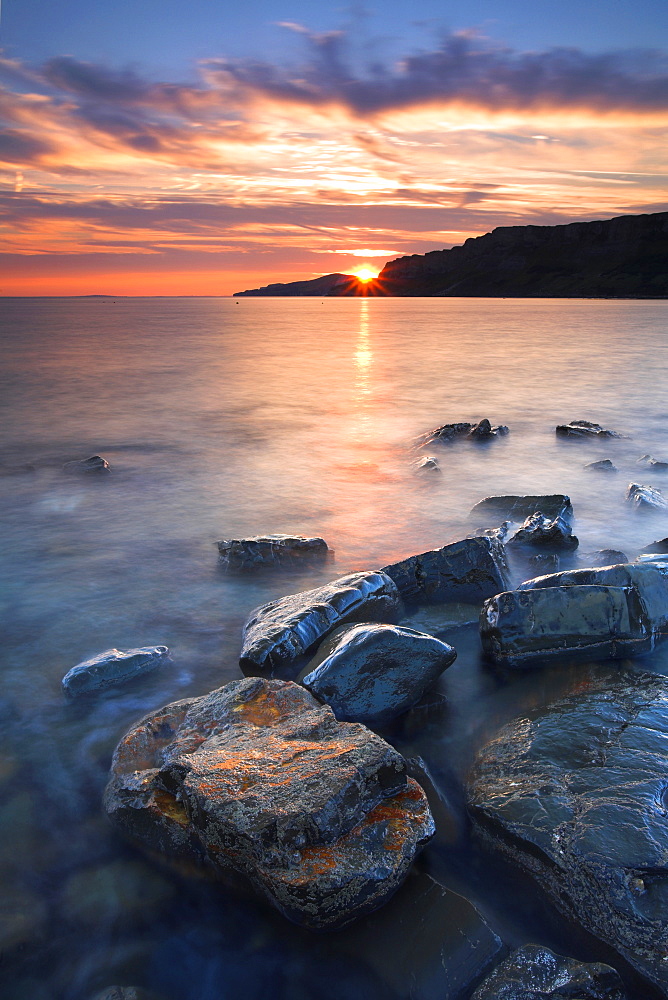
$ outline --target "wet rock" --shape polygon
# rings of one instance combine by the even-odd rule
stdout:
[[[131,986],[110,986],[95,994],[90,1000],[163,1000],[160,997],[139,987]]]
[[[418,848],[434,833],[433,821],[422,788],[408,777],[404,760],[390,745],[362,725],[338,722],[329,707],[318,703],[309,692],[295,683],[246,677],[201,697],[177,702],[145,717],[123,738],[113,757],[111,778],[105,794],[105,806],[112,820],[133,839],[169,856],[200,860],[222,876],[230,870],[243,874],[290,920],[313,927],[338,927],[381,905],[402,884]]]
[[[668,508],[668,503],[660,491],[649,486],[631,483],[628,487],[625,499],[634,506],[635,509],[664,509]]]
[[[611,967],[602,963],[585,963],[559,955],[546,948],[533,944],[528,944],[517,949],[488,976],[472,995],[471,1000],[628,1000],[619,973]]]
[[[579,541],[577,537],[572,534],[572,529],[563,516],[558,516],[551,520],[541,513],[537,512],[528,517],[517,531],[509,540],[507,544],[517,548],[527,547],[566,550],[571,551],[578,547]]]
[[[274,566],[291,568],[326,561],[330,552],[324,539],[316,537],[293,536],[284,534],[263,535],[239,539],[230,539],[217,542],[221,567],[230,572],[245,572]]]
[[[599,424],[584,420],[576,420],[564,425],[559,425],[555,428],[557,436],[580,437],[599,437],[616,438],[623,437],[619,433],[604,428]]]
[[[114,649],[108,650],[78,664],[69,670],[61,682],[67,696],[75,697],[122,684],[153,670],[169,661],[169,651],[167,646],[150,646],[121,651]]]
[[[629,562],[628,557],[623,551],[612,549],[600,549],[592,553],[592,566],[606,566]]]
[[[519,590],[499,594],[484,603],[480,618],[480,635],[484,654],[496,663],[507,667],[530,667],[542,664],[556,657],[584,657],[589,660],[628,657],[649,651],[653,648],[654,637],[647,612],[635,587],[590,586],[562,586],[545,589]]]
[[[174,887],[165,877],[138,861],[118,860],[110,863],[78,870],[65,883],[61,898],[60,912],[65,920],[87,926],[96,925],[107,926],[114,923],[120,927],[132,922],[151,920],[157,908],[164,904],[174,893]]]
[[[484,418],[470,430],[467,436],[470,439],[481,441],[487,440],[494,437],[507,435],[510,429],[504,425],[493,427],[488,419]]]
[[[560,561],[559,555],[555,553],[540,553],[532,555],[529,559],[527,563],[529,567],[539,573],[555,572],[559,569]]]
[[[308,665],[301,683],[318,698],[330,705],[339,720],[356,721],[373,726],[383,726],[415,704],[446,668],[454,662],[457,653],[454,648],[430,635],[400,626],[380,624],[343,625],[323,641],[312,661]]]
[[[487,537],[495,539],[500,542],[505,542],[509,533],[511,522],[506,520],[502,522],[499,526],[492,528],[479,528],[474,532],[473,537]]]
[[[584,469],[592,471],[611,472],[617,472],[619,471],[614,465],[610,459],[605,459],[593,462],[585,465]]]
[[[322,587],[281,598],[255,609],[244,626],[240,666],[245,673],[267,676],[278,675],[287,679],[295,678],[301,669],[296,660],[315,649],[319,643],[339,625],[351,622],[374,621],[395,622],[401,610],[401,599],[394,581],[382,571],[353,573],[338,579]]]
[[[668,462],[661,461],[654,458],[650,454],[646,454],[637,459],[637,464],[641,464],[654,471],[659,471],[663,472],[668,470]]]
[[[628,963],[665,993],[668,989],[668,832],[666,821],[666,780],[665,747],[668,742],[668,683],[665,678],[628,671],[615,678],[590,679],[587,686],[533,718],[520,718],[507,725],[481,750],[471,776],[468,801],[480,834],[515,863],[533,875],[559,909],[616,950]]]
[[[486,440],[491,438],[508,434],[508,427],[503,425],[493,427],[488,419],[484,418],[475,425],[468,422],[460,422],[442,425],[423,435],[418,440],[418,446],[426,446],[433,443],[447,444],[457,439],[465,437],[475,440]]]
[[[650,544],[641,549],[641,553],[646,554],[664,554],[668,553],[668,537],[665,537]]]
[[[488,497],[479,502],[473,507],[471,512],[473,516],[487,516],[494,514],[507,517],[516,521],[523,521],[532,514],[538,512],[551,519],[559,517],[571,518],[573,511],[569,496],[556,494],[537,496],[529,495],[525,496],[513,495]]]
[[[435,456],[425,456],[413,463],[413,467],[416,472],[421,473],[429,472],[432,473],[441,473],[440,466],[438,460]]]
[[[70,474],[90,474],[109,473],[111,469],[107,461],[99,455],[94,455],[87,459],[68,462],[63,467],[64,471]]]
[[[383,568],[382,572],[394,581],[403,599],[410,603],[471,602],[480,601],[508,586],[508,569],[503,544],[491,537],[469,537],[434,550],[418,554]]]

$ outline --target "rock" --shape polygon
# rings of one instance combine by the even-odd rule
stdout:
[[[420,459],[412,463],[415,471],[420,473],[425,472],[432,472],[441,473],[440,465],[437,458],[433,456],[425,456]]]
[[[276,674],[292,680],[301,671],[297,659],[316,648],[319,643],[339,625],[359,621],[397,621],[401,608],[401,599],[395,583],[383,571],[351,573],[322,587],[281,598],[261,606],[254,610],[244,626],[240,665],[243,672],[270,676]]]
[[[156,994],[147,991],[139,987],[131,986],[109,986],[96,994],[91,1000],[161,1000]]]
[[[108,473],[111,469],[107,461],[100,456],[96,455],[84,460],[79,460],[66,463],[63,467],[64,471],[71,474]]]
[[[506,520],[501,523],[498,527],[490,528],[479,528],[474,532],[473,537],[487,537],[495,539],[500,542],[505,542],[509,533],[511,522]]]
[[[668,470],[668,463],[654,458],[648,454],[646,454],[637,459],[637,464],[641,464],[654,471],[664,471]]]
[[[641,553],[652,554],[664,554],[668,553],[668,537],[654,542],[648,545],[641,550]]]
[[[418,446],[426,446],[433,443],[447,444],[459,438],[466,437],[473,440],[484,440],[508,434],[509,430],[507,426],[503,425],[493,427],[488,419],[484,418],[475,425],[468,422],[461,422],[442,425],[423,435],[417,441]]]
[[[668,508],[668,503],[663,496],[661,492],[649,486],[631,483],[628,487],[625,499],[637,509],[664,509]]]
[[[222,540],[217,543],[220,556],[220,563],[223,568],[232,572],[242,572],[275,566],[291,568],[326,561],[330,552],[324,539],[316,537],[293,536],[284,534],[263,535],[239,539]]]
[[[532,944],[527,944],[517,949],[488,976],[472,995],[471,1000],[573,1000],[627,1000],[627,995],[618,973],[611,966],[600,963],[585,963],[556,954],[547,948]]]
[[[383,726],[413,706],[457,656],[454,648],[430,635],[400,626],[380,624],[341,625],[320,646],[313,660],[308,665],[301,683],[318,698],[331,706],[338,720],[357,721],[372,726]]]
[[[532,569],[541,573],[554,572],[559,569],[560,559],[556,553],[539,553],[531,556],[528,560],[528,564]]]
[[[605,459],[593,462],[585,465],[584,468],[586,470],[608,472],[617,472],[619,471],[614,465],[610,459]]]
[[[509,428],[503,424],[493,428],[488,419],[484,418],[470,430],[467,436],[470,439],[482,441],[498,436],[506,436],[509,432]]]
[[[592,565],[597,566],[606,566],[629,562],[627,555],[622,550],[608,549],[601,549],[595,551],[592,555],[593,560]]]
[[[74,697],[122,684],[153,670],[169,661],[169,651],[167,646],[150,646],[121,651],[114,649],[108,650],[78,664],[69,670],[61,682],[67,696]]]
[[[329,707],[318,703],[309,692],[295,683],[244,677],[201,697],[174,703],[145,717],[127,734],[115,751],[104,805],[119,828],[152,851],[204,862],[223,877],[230,869],[246,876],[282,913],[294,922],[320,928],[340,926],[381,905],[404,880],[417,850],[431,837],[435,828],[424,793],[416,781],[407,778],[404,760],[390,745],[362,725],[338,722]]]
[[[558,436],[581,437],[599,437],[616,438],[623,437],[619,433],[603,428],[601,425],[584,420],[576,420],[564,425],[558,425],[555,432]]]
[[[572,534],[572,529],[563,516],[558,516],[551,520],[541,513],[537,512],[528,517],[519,529],[509,540],[507,544],[516,547],[529,547],[555,549],[561,549],[571,551],[578,547],[579,541],[577,537]]]
[[[403,599],[409,603],[478,602],[508,586],[508,569],[503,544],[491,537],[469,537],[434,550],[418,554],[383,568],[382,572],[394,581]]]
[[[484,603],[480,617],[480,634],[483,651],[494,663],[510,667],[530,667],[542,664],[556,657],[583,657],[589,660],[627,657],[641,654],[653,648],[654,638],[649,618],[636,587],[588,586],[564,586],[532,590],[518,590],[499,594]]]
[[[469,790],[469,805],[480,834],[535,878],[558,908],[611,947],[665,995],[668,990],[668,844],[665,747],[668,743],[668,684],[666,678],[629,671],[615,677],[588,678],[586,685],[534,718],[520,718],[507,725],[481,751],[472,772]]]
[[[570,498],[565,495],[522,496],[514,495],[488,497],[479,502],[473,507],[471,512],[474,516],[494,514],[507,517],[516,521],[523,521],[532,514],[538,512],[551,519],[559,517],[567,518],[571,517],[573,512]]]

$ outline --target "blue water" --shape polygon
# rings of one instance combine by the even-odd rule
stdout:
[[[636,463],[644,453],[668,461],[666,385],[668,304],[651,301],[415,299],[2,299],[0,460],[2,672],[0,695],[0,867],[6,898],[0,917],[0,993],[9,1000],[87,1000],[110,983],[141,984],[169,1000],[277,997],[281,1000],[363,996],[375,1000],[401,995],[343,935],[315,936],[298,931],[259,903],[163,869],[119,841],[101,813],[100,801],[114,744],[138,717],[165,702],[207,691],[237,677],[241,625],[255,605],[357,569],[371,569],[470,533],[470,507],[487,494],[562,492],[572,496],[581,565],[600,547],[620,548],[633,557],[644,544],[668,535],[666,513],[637,514],[623,500],[632,480],[668,490],[668,477]],[[607,664],[501,677],[480,661],[476,630],[469,627],[452,636],[459,658],[425,702],[387,732],[401,751],[427,761],[446,816],[419,864],[444,884],[470,897],[509,945],[537,938],[587,958],[596,950],[549,912],[527,886],[509,896],[503,871],[471,844],[462,803],[462,784],[475,751],[502,723],[567,691]],[[215,543],[220,538],[281,531],[322,535],[336,554],[329,565],[294,575],[238,580],[220,574]],[[106,648],[169,645],[173,662],[165,670],[81,704],[65,703],[59,683],[71,666]],[[427,449],[439,457],[442,475],[416,476],[414,439],[440,423],[484,418],[510,426],[510,434],[481,447],[465,442]],[[573,419],[592,419],[625,435],[610,441],[558,440],[555,425]],[[113,471],[103,478],[66,475],[63,464],[95,454],[105,456]],[[591,473],[583,466],[601,458],[612,458],[618,474]],[[640,667],[668,673],[668,656],[660,651]]]

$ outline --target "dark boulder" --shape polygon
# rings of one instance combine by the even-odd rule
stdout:
[[[282,534],[263,535],[239,539],[222,540],[217,543],[220,556],[220,564],[226,570],[232,572],[244,572],[267,567],[287,567],[292,568],[322,562],[328,558],[329,550],[324,538],[316,537],[293,536]]]
[[[244,626],[240,665],[245,673],[266,676],[278,675],[287,679],[295,679],[301,668],[295,661],[316,648],[318,644],[338,626],[350,622],[371,621],[394,622],[399,616],[402,606],[400,596],[394,581],[381,571],[352,573],[324,586],[284,597],[261,606],[254,610]]]
[[[586,963],[556,954],[547,948],[532,944],[527,944],[517,949],[488,976],[472,995],[471,1000],[628,1000],[620,975],[611,966],[600,963]]]
[[[505,542],[507,538],[511,525],[510,521],[507,520],[502,522],[499,526],[492,528],[479,528],[473,533],[473,537],[487,537],[495,539],[500,542]]]
[[[628,487],[625,499],[628,503],[632,504],[635,509],[664,509],[668,508],[668,503],[661,492],[649,486],[631,483]]]
[[[475,602],[499,592],[508,586],[508,570],[503,543],[489,537],[469,537],[434,550],[418,554],[383,568],[382,572],[394,581],[403,599],[409,603]]]
[[[111,819],[124,833],[151,851],[202,863],[223,878],[230,869],[244,876],[290,920],[312,927],[340,927],[385,902],[404,880],[417,850],[433,835],[434,825],[424,793],[415,780],[407,778],[404,759],[390,745],[362,725],[338,722],[329,707],[318,703],[309,692],[295,683],[246,677],[198,698],[176,702],[145,717],[122,739],[113,756],[111,778],[105,793],[105,806]]]
[[[666,755],[668,740],[668,681],[663,677],[622,670],[621,674],[606,673],[596,681],[589,675],[586,686],[533,717],[522,716],[503,728],[480,752],[470,778],[469,805],[480,835],[517,865],[532,875],[562,912],[617,951],[634,968],[666,995],[668,988],[668,850]]]
[[[333,632],[319,647],[315,657],[308,665],[301,683],[318,698],[330,705],[339,720],[357,721],[373,726],[383,726],[413,706],[457,656],[454,648],[432,636],[406,627],[382,624],[344,625]]]
[[[585,470],[607,472],[617,472],[619,471],[614,465],[610,459],[602,459],[604,460],[595,461],[584,466]]]
[[[129,986],[110,986],[95,995],[91,1000],[162,1000],[156,994],[147,991],[139,987]]]
[[[476,517],[483,516],[496,515],[509,518],[515,521],[523,521],[532,514],[538,512],[551,519],[559,517],[570,518],[573,512],[569,496],[556,494],[537,496],[529,495],[525,496],[513,495],[488,497],[477,503],[472,509],[471,514]]]
[[[418,438],[417,444],[422,447],[433,443],[448,444],[457,439],[466,438],[481,441],[490,439],[508,434],[509,430],[507,426],[501,425],[493,427],[488,419],[484,418],[475,425],[468,422],[461,422],[443,425],[434,429]]]
[[[488,419],[484,418],[470,430],[467,436],[470,440],[485,441],[498,436],[506,436],[509,432],[509,428],[505,425],[501,425],[493,427]]]
[[[592,566],[606,566],[629,562],[628,557],[622,550],[608,549],[600,549],[592,553]]]
[[[555,428],[557,436],[578,437],[618,438],[623,436],[619,433],[604,428],[599,424],[584,420],[576,420],[564,425],[559,425]]]
[[[68,696],[75,697],[122,684],[153,670],[169,661],[169,649],[165,646],[152,646],[120,651],[114,648],[101,653],[72,667],[62,680],[63,689]]]
[[[96,455],[84,460],[77,460],[66,463],[63,467],[64,471],[71,474],[107,473],[111,471],[110,467],[107,461],[100,456]]]
[[[572,528],[561,515],[551,519],[541,513],[537,512],[528,517],[517,531],[509,540],[507,544],[517,548],[530,547],[534,548],[555,549],[572,551],[579,546],[579,539],[572,534]]]

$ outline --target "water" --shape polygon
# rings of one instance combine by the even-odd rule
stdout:
[[[100,800],[113,747],[133,721],[162,703],[208,690],[237,677],[240,628],[250,609],[267,600],[318,584],[354,569],[370,569],[468,534],[472,505],[487,494],[563,492],[572,497],[582,562],[598,547],[620,548],[633,557],[641,546],[668,534],[668,515],[629,511],[623,499],[629,481],[668,487],[668,478],[636,465],[642,453],[668,460],[664,387],[668,365],[667,306],[662,302],[563,300],[367,300],[93,299],[4,299],[0,364],[0,509],[2,516],[2,687],[0,691],[0,870],[6,890],[0,918],[0,988],[6,1000],[86,1000],[111,982],[143,985],[172,1000],[274,996],[281,1000],[402,996],[354,946],[355,934],[315,935],[299,931],[252,899],[239,899],[195,879],[168,873],[121,843],[101,815]],[[567,692],[609,666],[561,667],[515,676],[503,676],[481,663],[475,628],[453,634],[459,658],[422,704],[386,733],[405,754],[426,760],[440,803],[439,832],[418,866],[475,901],[508,944],[537,939],[588,959],[610,957],[567,927],[533,892],[470,842],[461,787],[476,749],[505,721]],[[322,535],[336,552],[332,564],[297,575],[238,580],[220,575],[216,539],[277,531]],[[166,670],[82,703],[65,703],[59,681],[71,666],[105,648],[168,644],[174,661]],[[510,434],[481,447],[465,442],[429,450],[440,458],[442,475],[418,477],[411,467],[413,438],[441,423],[485,417],[510,426]],[[613,441],[557,440],[554,426],[572,419],[593,419],[628,436]],[[67,476],[64,462],[103,454],[114,471],[100,478]],[[384,914],[363,922],[370,941],[387,933],[400,904],[392,901]],[[583,466],[610,457],[620,473],[597,475]],[[639,666],[668,673],[668,655],[660,651]]]

